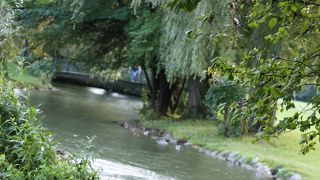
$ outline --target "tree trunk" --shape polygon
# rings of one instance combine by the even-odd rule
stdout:
[[[194,79],[189,79],[188,82],[188,91],[189,95],[188,106],[188,114],[186,114],[190,117],[191,116],[192,118],[203,117],[207,114],[205,106],[203,103],[204,97],[207,90],[206,84],[205,83],[207,82],[200,82],[200,79],[198,78]]]
[[[28,47],[29,49],[29,43],[28,39],[24,39],[23,42],[23,49],[22,56],[26,58],[29,54]]]
[[[229,136],[229,127],[228,112],[228,107],[224,107],[224,132],[225,136]]]
[[[171,100],[172,90],[169,83],[167,81],[166,76],[164,70],[161,70],[158,75],[159,89],[159,94],[158,98],[159,101],[158,110],[157,112],[159,116],[163,116],[166,115],[167,112],[171,103]]]
[[[186,80],[185,78],[181,80],[176,82],[174,86],[173,87],[172,92],[173,90],[172,98],[171,111],[173,113],[175,112],[180,102],[180,100],[182,93],[184,90]]]
[[[153,111],[156,111],[156,102],[158,90],[159,89],[157,76],[156,72],[156,68],[152,67],[150,68],[151,70],[151,77],[152,81],[151,79],[152,88],[150,92],[150,105]]]
[[[150,94],[151,93],[153,88],[152,85],[150,78],[145,67],[146,66],[142,66],[142,69],[145,75],[147,83],[149,90]]]

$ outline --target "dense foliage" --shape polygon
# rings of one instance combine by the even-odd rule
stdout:
[[[215,82],[215,85],[212,85],[208,90],[205,97],[205,103],[209,110],[211,110],[210,114],[214,116],[212,117],[217,120],[222,119],[222,121],[218,121],[218,124],[221,128],[223,133],[227,136],[240,136],[248,132],[249,120],[245,118],[240,118],[235,116],[235,112],[231,111],[231,105],[233,104],[237,105],[245,98],[246,89],[236,84],[233,84],[227,81],[223,80],[219,82]]]
[[[309,106],[304,110],[284,119],[279,119],[275,126],[273,122],[275,117],[274,113],[278,108],[278,103],[281,99],[280,111],[287,110],[294,107],[294,94],[306,86],[312,85],[319,90],[319,43],[315,39],[319,37],[320,2],[316,0],[298,1],[245,1],[241,2],[235,1],[228,4],[233,20],[234,28],[222,31],[222,35],[226,34],[227,37],[234,32],[233,36],[238,42],[245,41],[245,33],[248,28],[252,28],[253,32],[269,29],[269,33],[264,38],[266,42],[271,42],[273,46],[279,47],[281,51],[276,53],[265,43],[260,44],[257,48],[248,49],[240,56],[237,64],[230,64],[227,59],[223,54],[213,60],[213,65],[209,72],[211,75],[222,74],[250,89],[248,96],[241,106],[233,106],[237,109],[242,109],[238,112],[244,112],[247,117],[255,115],[255,121],[263,123],[263,131],[257,135],[260,138],[267,138],[272,134],[279,134],[293,130],[298,129],[304,133],[301,142],[303,154],[314,148],[320,134],[319,127],[320,123],[318,115],[320,106],[319,99],[319,93],[315,93],[312,97],[308,99]],[[312,111],[311,116],[303,117],[304,111]],[[196,8],[195,4],[192,9]]]
[[[257,135],[260,138],[267,138],[272,134],[279,134],[297,129],[304,132],[300,143],[302,146],[302,153],[305,153],[314,148],[320,134],[319,128],[320,122],[317,114],[320,112],[319,93],[315,93],[308,101],[310,105],[306,109],[283,119],[278,119],[278,123],[274,125],[274,113],[278,108],[278,101],[282,100],[279,108],[281,112],[295,107],[293,102],[294,98],[294,94],[306,86],[313,85],[319,90],[319,56],[320,48],[319,43],[313,41],[312,39],[319,36],[319,31],[320,7],[317,1],[287,1],[279,2],[269,1],[265,2],[259,1],[255,1],[243,5],[249,5],[251,8],[248,15],[247,23],[249,27],[256,28],[257,32],[261,28],[263,24],[267,23],[270,29],[270,34],[265,36],[265,40],[271,42],[275,45],[279,44],[282,52],[274,53],[268,46],[264,46],[250,50],[248,54],[242,56],[240,66],[232,67],[225,64],[222,59],[218,58],[214,61],[213,71],[218,70],[227,74],[251,90],[241,109],[249,116],[255,114],[255,121],[263,122],[263,131]],[[311,116],[304,117],[304,111],[312,111]],[[273,28],[277,28],[276,33],[271,31]],[[248,66],[248,64],[256,64],[253,66]]]
[[[128,35],[128,61],[132,66],[136,65],[140,65],[146,67],[154,66],[158,62],[154,62],[155,57],[158,56],[159,48],[160,25],[161,16],[158,11],[152,12],[148,10],[140,10],[136,12],[134,20],[133,18],[126,27],[126,32]]]
[[[64,1],[55,0],[53,1],[28,1],[23,4],[23,10],[18,12],[18,19],[22,26],[28,30],[29,47],[32,51],[33,55],[43,57],[50,56],[56,61],[64,60],[84,62],[88,68],[95,72],[100,71],[108,71],[121,68],[126,59],[126,53],[124,27],[128,21],[130,15],[126,1],[119,1],[113,0],[109,1],[97,0],[84,1],[80,0]],[[100,73],[104,75],[107,73]]]
[[[0,179],[97,179],[96,173],[90,168],[88,160],[75,161],[59,160],[54,148],[55,143],[51,134],[40,125],[40,121],[36,117],[37,113],[37,109],[28,107],[28,104],[21,102],[16,96],[10,83],[3,81],[2,80],[0,90],[0,110],[1,114],[0,119]]]

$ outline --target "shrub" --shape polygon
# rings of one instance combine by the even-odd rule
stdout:
[[[51,59],[42,59],[40,60],[36,60],[31,63],[27,66],[26,65],[26,70],[31,74],[37,77],[41,77],[43,80],[47,80],[50,79],[53,73],[53,63]]]
[[[90,168],[88,160],[74,161],[58,160],[57,156],[54,149],[55,142],[54,142],[51,134],[44,128],[40,125],[40,121],[36,118],[37,112],[35,108],[29,107],[27,103],[19,101],[15,95],[12,86],[6,82],[2,82],[0,85],[0,142],[0,179],[97,179],[97,174],[94,170]]]
[[[238,104],[245,95],[245,89],[237,84],[232,84],[228,82],[224,81],[225,82],[220,82],[213,85],[209,88],[205,97],[205,103],[209,110],[211,115],[213,115],[216,120],[218,120],[219,126],[226,136],[238,136],[243,134],[246,130],[246,120],[233,116],[234,114],[232,106],[237,106]]]

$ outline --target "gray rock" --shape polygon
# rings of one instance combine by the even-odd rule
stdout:
[[[174,139],[170,140],[169,143],[173,145],[177,145],[177,141]]]
[[[238,166],[241,164],[240,161],[241,157],[237,156],[234,162],[233,163]]]
[[[205,149],[203,153],[208,156],[210,156],[211,152],[212,151],[206,150]]]
[[[191,146],[194,145],[190,142],[187,142],[183,145],[186,146]]]
[[[138,136],[142,134],[143,134],[143,130],[141,128],[132,126],[129,126],[128,130],[129,128],[129,132],[130,131],[134,134],[132,135]]]
[[[219,154],[220,155],[226,158],[228,156],[228,152],[226,151],[224,151]]]
[[[218,152],[216,151],[214,151],[210,153],[210,156],[214,158],[218,158],[217,157]]]
[[[249,163],[253,165],[254,165],[258,163],[259,161],[260,160],[256,157],[254,158],[253,158],[251,162]]]
[[[254,167],[248,164],[241,164],[241,168],[242,167],[250,171],[254,171],[255,170]]]
[[[146,130],[142,133],[146,136],[148,136],[150,132],[151,131]]]
[[[162,138],[162,139],[170,141],[169,140],[173,139],[173,137],[168,133],[166,133]]]
[[[272,174],[271,169],[261,163],[257,163],[255,164],[256,170],[258,175],[267,176],[271,176]]]
[[[206,150],[203,148],[199,147],[198,150],[198,151],[202,153]]]
[[[238,165],[245,164],[247,160],[247,157],[245,156],[240,157],[242,158],[238,158],[240,159],[236,162]]]
[[[228,153],[224,151],[224,152],[219,153],[217,156],[218,159],[222,160],[226,160],[226,157]]]
[[[160,134],[157,130],[153,129],[150,130],[146,129],[149,131],[149,135],[154,136],[158,136],[159,138]]]
[[[236,161],[238,157],[238,153],[236,151],[232,151],[227,158],[227,160],[233,163],[235,163],[235,161]]]
[[[194,149],[198,150],[202,147],[200,147],[196,145],[194,145],[190,146]]]
[[[161,138],[163,139],[170,143],[171,144],[175,144],[173,145],[177,144],[177,141],[170,135],[172,134],[167,133]]]
[[[152,135],[151,138],[153,140],[158,141],[160,138],[158,136]]]
[[[300,175],[295,173],[296,174],[294,174],[287,179],[289,180],[301,180],[302,178]]]
[[[182,150],[182,146],[180,145],[176,145],[175,147],[176,151],[181,151]]]
[[[157,143],[160,145],[164,146],[169,144],[166,140],[162,139],[158,140],[157,139]]]
[[[129,127],[129,125],[127,121],[123,121],[119,122],[119,125],[124,128],[128,129]]]
[[[49,87],[48,90],[54,92],[58,92],[61,91],[57,88],[53,87]]]

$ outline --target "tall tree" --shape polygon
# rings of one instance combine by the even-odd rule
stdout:
[[[190,115],[195,114],[206,114],[204,103],[203,105],[204,96],[208,87],[208,84],[206,80],[207,75],[204,73],[208,68],[210,60],[216,55],[219,48],[216,48],[214,42],[210,41],[217,33],[220,28],[225,28],[229,24],[223,22],[228,22],[227,11],[225,7],[225,4],[220,1],[210,1],[204,0],[191,12],[180,12],[169,9],[163,9],[163,17],[161,20],[161,30],[159,58],[162,66],[163,66],[168,80],[173,83],[177,83],[178,80],[182,86],[186,80],[188,87],[188,96],[189,98],[187,111]],[[170,1],[160,1],[155,0],[151,1],[144,1],[153,4],[153,6],[162,5],[176,5],[180,7],[181,6]],[[136,4],[144,2],[137,0],[133,2],[134,7],[139,6]],[[218,15],[219,19],[212,18]],[[183,4],[188,6],[188,2]],[[189,7],[184,8],[188,11]],[[213,48],[217,51],[212,51]]]
[[[156,6],[151,6],[143,5],[135,10],[135,16],[127,26],[128,40],[128,62],[133,66],[141,65],[144,71],[147,76],[147,79],[151,97],[151,107],[157,114],[161,116],[166,115],[168,111],[174,112],[176,108],[179,101],[179,93],[175,94],[176,90],[180,92],[183,87],[176,86],[176,82],[170,83],[165,72],[165,67],[161,64],[160,59],[160,52],[159,50],[161,34],[161,23],[162,13]],[[151,77],[148,76],[148,72],[151,72]]]
[[[44,52],[55,58],[66,58],[84,62],[93,69],[103,70],[110,69],[118,69],[125,61],[125,49],[126,36],[124,32],[124,27],[127,23],[131,15],[127,5],[127,1],[115,0],[108,1],[98,0],[91,1],[87,0],[81,0],[63,1],[55,0],[53,1],[30,1],[24,4],[24,7],[19,16],[21,24],[28,29],[32,37],[31,46],[34,49],[39,48]],[[69,49],[69,51],[64,50]]]

